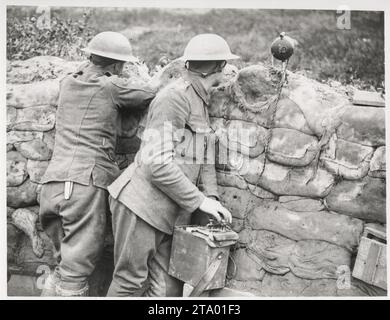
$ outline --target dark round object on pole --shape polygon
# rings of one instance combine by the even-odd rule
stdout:
[[[284,61],[290,58],[292,55],[294,51],[294,46],[292,42],[289,39],[285,37],[285,33],[283,32],[282,32],[279,37],[274,40],[271,45],[271,52],[274,57],[279,60]]]

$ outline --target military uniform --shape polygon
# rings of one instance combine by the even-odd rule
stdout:
[[[121,123],[118,111],[122,109],[145,109],[156,94],[152,89],[129,86],[125,80],[111,74],[102,67],[90,64],[78,72],[67,76],[61,81],[56,123],[55,145],[52,158],[42,181],[43,185],[41,195],[40,220],[43,228],[49,234],[61,256],[56,272],[61,281],[60,287],[70,292],[83,291],[87,286],[87,280],[93,271],[103,245],[106,222],[106,213],[109,212],[107,187],[120,173],[115,157],[116,133]]]
[[[209,95],[197,76],[188,74],[184,78],[180,78],[159,92],[150,107],[140,149],[131,165],[108,188],[110,195],[110,207],[113,217],[113,227],[115,243],[114,250],[115,271],[108,295],[117,296],[133,296],[149,276],[150,287],[144,295],[155,296],[175,296],[181,294],[181,287],[167,274],[173,230],[178,217],[195,211],[201,204],[206,196],[218,198],[214,157],[215,136],[211,132],[208,114]],[[197,186],[203,185],[202,192]]]

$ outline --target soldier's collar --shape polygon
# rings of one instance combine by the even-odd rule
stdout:
[[[207,105],[209,105],[210,97],[210,95],[204,87],[202,83],[198,77],[194,76],[189,76],[188,79],[190,82],[195,91],[204,102]]]
[[[105,75],[109,77],[113,75],[110,71],[106,70],[106,68],[96,65],[95,65],[91,63],[90,67],[89,65],[90,71],[95,72],[100,74]]]

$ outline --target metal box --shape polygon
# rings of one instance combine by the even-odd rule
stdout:
[[[381,288],[387,291],[387,280],[386,257],[386,234],[385,232],[372,227],[367,227],[365,230],[361,239],[352,275],[354,277],[367,283]]]
[[[227,232],[224,234],[220,232],[214,232],[206,227],[194,226],[181,226],[175,228],[173,236],[172,247],[168,274],[178,279],[195,287],[203,277],[211,263],[216,260],[219,255],[222,254],[221,262],[214,276],[204,290],[224,288],[227,269],[230,246],[237,241],[238,235],[232,231]],[[223,240],[218,242],[214,237],[222,236]]]

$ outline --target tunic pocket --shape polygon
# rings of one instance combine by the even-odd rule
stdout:
[[[207,134],[205,134],[203,130],[194,131],[191,127],[186,126],[184,134],[182,137],[181,141],[177,144],[176,149],[176,158],[185,163],[192,164],[200,164],[204,162],[205,154],[205,150],[207,143]]]

